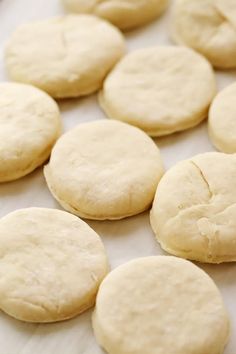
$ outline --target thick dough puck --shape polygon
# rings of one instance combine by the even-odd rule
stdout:
[[[154,197],[157,185],[163,173],[163,167],[159,150],[153,141],[142,131],[125,123],[106,120],[101,120],[79,125],[61,137],[53,150],[49,164],[45,168],[45,175],[49,189],[60,204],[68,211],[85,218],[102,220],[107,219],[119,219],[140,213],[150,207]]]
[[[222,354],[229,335],[229,320],[219,292],[212,280],[207,274],[191,262],[173,257],[159,256],[136,259],[117,268],[109,274],[101,284],[96,301],[96,306],[93,318],[93,327],[98,343],[110,354],[165,354]]]
[[[0,83],[0,182],[4,182],[14,180],[24,176],[31,172],[43,163],[49,157],[52,147],[59,136],[61,131],[61,124],[59,108],[54,100],[45,93],[38,89],[32,86],[14,83],[5,83]]]
[[[53,18],[20,26],[12,35],[7,45],[5,58],[7,70],[11,79],[15,81],[31,84],[40,88],[56,98],[75,97],[89,94],[94,92],[100,88],[104,79],[107,74],[122,56],[125,50],[124,40],[122,34],[115,27],[103,20],[91,15],[68,15],[68,16]]]
[[[190,49],[182,47],[167,46],[159,47],[147,48],[134,51],[123,58],[105,80],[100,96],[100,105],[108,116],[110,118],[127,122],[140,128],[152,136],[160,136],[169,134],[190,128],[198,124],[207,117],[209,106],[216,93],[216,86],[214,74],[211,66],[205,58]]]
[[[236,261],[236,154],[230,155],[221,153],[213,152],[198,155],[188,160],[180,162],[169,170],[163,177],[158,187],[151,212],[151,225],[162,248],[172,254],[185,258],[198,261],[212,263],[216,263]]]
[[[100,283],[108,271],[107,259],[103,245],[99,237],[85,222],[70,214],[60,210],[36,208],[29,208],[15,211],[0,219],[0,307],[3,311],[20,320],[31,322],[51,322],[65,320],[78,314],[93,306],[98,288]]]

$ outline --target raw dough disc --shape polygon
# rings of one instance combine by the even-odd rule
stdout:
[[[10,78],[16,81],[32,84],[44,90],[54,97],[58,98],[69,97],[73,97],[90,94],[100,88],[104,79],[107,74],[124,53],[125,49],[123,36],[114,26],[92,15],[70,15],[68,16],[60,17],[27,24],[20,26],[13,34],[10,39],[6,48],[6,65]]]
[[[143,25],[155,19],[163,13],[167,6],[169,1],[167,0],[112,0],[106,1],[102,0],[61,0],[67,10],[70,11],[80,13],[92,13],[105,19],[111,22],[115,25],[123,30],[126,30]]]
[[[61,123],[59,110],[55,101],[45,93],[34,87],[27,85],[12,83],[5,83],[0,83],[0,182],[11,181],[26,175],[31,172],[39,166],[49,157],[52,147],[59,135],[61,130]]]
[[[221,68],[236,68],[236,2],[231,0],[176,0],[173,12],[173,17],[171,22],[172,26],[171,30],[173,39],[177,43],[189,46],[206,56],[211,63],[216,67]]]
[[[123,58],[105,80],[103,88],[100,94],[100,102],[101,106],[109,117],[115,119],[127,122],[137,126],[145,131],[152,136],[160,136],[183,130],[194,126],[198,124],[207,117],[208,109],[211,102],[216,93],[216,85],[213,71],[209,63],[202,56],[187,48],[181,47],[168,46],[164,47],[156,47],[143,49],[132,52]]]
[[[158,187],[151,212],[151,224],[157,238],[163,249],[170,253],[184,258],[211,263],[216,263],[236,261],[236,155],[229,155],[221,153],[212,152],[198,155],[188,160],[180,162],[168,171],[162,179]]]
[[[93,305],[98,287],[108,270],[107,260],[104,248],[99,237],[88,225],[78,218],[63,211],[52,209],[30,208],[15,211],[0,219],[0,308],[5,312],[18,319],[31,322],[51,322],[64,320],[72,317],[84,311]]]
[[[210,109],[209,116],[209,122],[208,124],[210,137],[214,145],[221,151],[228,153],[236,153],[236,82],[219,93],[214,100]]]
[[[163,173],[163,168],[159,151],[156,145],[145,133],[138,129],[121,122],[105,120],[101,120],[79,125],[59,139],[53,150],[49,164],[45,167],[45,175],[49,188],[54,196],[65,209],[79,216],[91,219],[118,219],[140,213],[150,207],[154,196],[157,185]]]
[[[229,332],[229,320],[219,292],[212,280],[205,272],[188,261],[172,257],[158,256],[137,259],[129,262],[117,268],[109,274],[101,284],[96,301],[96,307],[93,317],[93,325],[96,337],[101,346],[110,354],[145,354],[188,354],[221,354],[227,341]]]

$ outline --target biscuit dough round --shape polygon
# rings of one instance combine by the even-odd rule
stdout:
[[[103,245],[98,235],[84,222],[78,218],[66,212],[53,209],[31,208],[18,210],[0,219],[0,307],[3,311],[20,320],[31,322],[51,322],[64,320],[72,317],[86,310],[94,304],[98,287],[108,270],[107,259]]]
[[[50,155],[51,149],[61,132],[61,126],[60,113],[57,105],[55,101],[45,93],[38,89],[29,85],[13,83],[5,83],[0,83],[0,182],[15,180],[26,175],[31,172],[43,163]]]
[[[49,93],[53,97],[58,98],[73,97],[90,94],[94,92],[100,88],[104,79],[107,74],[122,56],[125,50],[124,40],[122,34],[115,27],[103,20],[91,15],[68,15],[68,16],[53,18],[20,26],[12,35],[6,47],[6,53],[5,57],[7,70],[9,75],[12,80],[34,85]]]
[[[220,293],[211,278],[203,271],[191,262],[173,257],[157,256],[133,260],[115,269],[103,281],[98,292],[95,311],[93,315],[93,326],[98,343],[110,354],[146,354],[182,354],[186,353],[199,354],[222,354],[229,335],[229,320]]]
[[[139,127],[152,136],[159,136],[169,134],[189,128],[198,124],[207,117],[208,109],[211,102],[216,93],[216,86],[214,74],[210,64],[202,56],[187,48],[181,47],[168,46],[164,47],[163,46],[142,49],[132,52],[123,58],[105,80],[103,88],[100,94],[100,104],[108,116],[113,119],[124,121]]]
[[[236,261],[236,154],[230,155],[214,152],[198,155],[188,160],[180,162],[169,170],[163,177],[158,187],[151,212],[151,225],[162,248],[172,254],[185,258],[198,261],[212,263],[216,263]]]
[[[53,150],[49,164],[45,168],[45,175],[49,189],[60,204],[67,210],[77,215],[85,218],[102,220],[107,219],[119,219],[137,214],[149,208],[153,200],[157,185],[163,173],[163,167],[159,151],[156,145],[145,133],[138,129],[121,122],[105,120],[100,120],[79,125],[61,137],[58,141]]]
[[[223,90],[217,95],[212,104],[210,110],[209,114],[208,127],[209,133],[211,140],[217,149],[226,153],[236,153],[236,82]]]
[[[225,69],[232,68],[236,68],[236,2],[233,0],[176,0],[173,12],[173,17],[171,22],[172,26],[171,30],[173,39],[176,43],[189,46],[198,51],[202,54],[207,57],[210,62],[216,67]]]
[[[123,30],[128,30],[145,24],[155,19],[161,15],[167,7],[169,0],[111,0],[107,1],[101,0],[61,0],[67,10],[72,12],[81,13],[92,13],[105,19],[109,21],[118,27]]]

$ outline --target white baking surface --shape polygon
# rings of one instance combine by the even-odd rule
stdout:
[[[25,323],[15,320],[0,311],[0,354],[100,354],[104,352],[96,345],[91,326],[91,310],[71,320],[54,324],[38,325]],[[148,212],[143,214],[120,221],[104,222],[88,222],[102,238],[106,246],[112,268],[133,258],[144,256],[163,254],[155,239],[150,227]],[[9,35],[19,24],[33,20],[41,19],[63,13],[59,0],[0,0],[0,81],[5,81],[7,77],[4,68],[3,59],[4,45]],[[0,184],[0,217],[16,209],[33,206],[55,208],[60,208],[48,191],[41,169],[38,170],[26,177],[15,182]],[[156,140],[162,154],[167,169],[179,161],[199,153],[214,150],[208,139],[206,126],[205,122],[199,126],[186,132],[177,134]],[[232,328],[230,340],[224,354],[236,354],[236,263],[220,265],[198,265],[205,269],[214,280],[220,289],[231,317]],[[97,105],[96,95],[87,98],[61,101],[60,106],[65,131],[82,122],[106,118]],[[151,25],[126,34],[128,50],[161,44],[170,44],[168,37],[168,29],[169,13]],[[219,89],[236,80],[236,72],[217,73]]]

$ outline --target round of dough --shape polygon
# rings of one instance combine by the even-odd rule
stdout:
[[[72,12],[83,13],[92,13],[103,18],[108,20],[118,27],[123,30],[128,30],[145,24],[155,19],[161,15],[167,7],[169,0],[112,0],[106,1],[102,0],[61,0],[67,10]]]
[[[212,263],[216,263],[236,261],[236,155],[229,155],[221,153],[214,152],[198,155],[188,160],[180,162],[169,170],[162,179],[158,187],[151,212],[151,225],[162,248],[172,254],[185,258],[198,261]]]
[[[94,305],[96,294],[100,283],[108,271],[108,264],[106,254],[102,243],[98,235],[84,222],[77,217],[63,211],[52,209],[30,208],[15,211],[0,219],[0,307],[3,311],[20,320],[32,322],[51,322],[64,320],[79,314]]]
[[[176,43],[186,45],[198,51],[202,54],[207,57],[210,62],[216,67],[221,68],[236,68],[236,2],[231,0],[176,0],[173,12],[173,17],[171,22],[172,26],[171,30],[173,39]]]
[[[124,121],[139,127],[152,136],[159,136],[168,134],[190,128],[198,124],[207,117],[208,109],[211,102],[216,93],[216,84],[214,74],[210,64],[202,56],[187,48],[170,46],[162,47],[146,48],[132,52],[123,58],[105,80],[103,88],[100,94],[100,102],[101,106],[110,118]]]
[[[50,155],[51,149],[61,132],[61,123],[59,110],[55,101],[45,93],[38,89],[29,85],[13,83],[0,83],[0,182],[11,181],[26,175],[31,172],[43,163]]]
[[[115,64],[122,56],[125,50],[124,40],[119,30],[110,24],[92,15],[68,15],[70,16],[59,17],[23,25],[16,30],[10,39],[6,48],[6,65],[10,78],[16,81],[33,84],[47,92],[52,96],[58,98],[73,97],[90,94],[94,92],[100,88],[105,77]]]
[[[67,210],[81,217],[100,220],[109,219],[119,219],[137,214],[149,208],[153,200],[157,185],[163,173],[163,167],[159,151],[156,145],[145,133],[138,129],[121,122],[105,120],[100,120],[79,125],[60,138],[53,149],[49,164],[45,168],[45,176],[50,190],[59,203]]]
[[[217,149],[226,153],[236,153],[236,82],[222,91],[217,95],[210,108],[208,125],[210,138]]]
[[[93,317],[93,326],[97,340],[102,347],[110,354],[142,354],[146,353],[151,354],[221,354],[227,341],[229,333],[229,320],[220,293],[211,278],[203,271],[191,262],[173,257],[159,256],[154,256],[131,261],[117,268],[108,275],[100,286],[96,301],[96,307]]]

